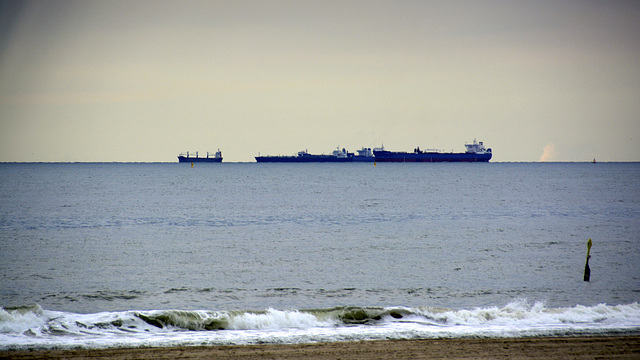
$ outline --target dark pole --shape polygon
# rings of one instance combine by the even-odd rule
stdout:
[[[588,282],[589,280],[590,282],[590,269],[589,264],[590,254],[590,250],[592,245],[592,241],[590,238],[587,243],[587,249],[588,247],[586,262],[584,272],[584,276],[583,280]]]

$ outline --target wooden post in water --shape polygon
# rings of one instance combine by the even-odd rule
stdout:
[[[587,243],[587,249],[588,247],[586,262],[584,272],[584,276],[583,280],[588,282],[589,280],[590,282],[590,269],[589,265],[590,251],[592,245],[592,241],[590,238]]]

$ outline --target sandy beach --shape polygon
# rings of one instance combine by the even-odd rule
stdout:
[[[8,351],[0,352],[0,358],[15,359],[177,359],[301,359],[476,359],[493,359],[506,356],[511,359],[560,359],[590,359],[595,358],[636,359],[640,358],[640,336],[623,336],[621,337],[566,337],[487,339],[446,339],[339,342],[312,344],[286,345],[216,346],[205,346],[158,348],[28,351]]]

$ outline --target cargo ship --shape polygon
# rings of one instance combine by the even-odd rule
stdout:
[[[185,162],[189,162],[193,163],[197,162],[218,163],[222,162],[222,153],[219,148],[218,151],[214,154],[207,152],[206,157],[199,157],[198,152],[195,153],[195,157],[188,152],[178,155],[178,160],[180,163]]]
[[[431,150],[423,151],[418,147],[412,152],[397,152],[374,149],[375,162],[488,162],[492,157],[492,152],[491,148],[485,148],[483,142],[478,142],[474,139],[473,144],[465,144],[466,149],[465,153],[443,152],[436,150]]]
[[[256,161],[260,163],[265,162],[276,162],[297,163],[320,162],[353,162],[354,153],[348,153],[345,148],[341,149],[338,148],[331,153],[333,154],[311,154],[306,150],[301,151],[294,155],[288,156],[284,155],[270,156],[255,156]]]

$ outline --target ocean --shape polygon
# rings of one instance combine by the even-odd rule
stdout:
[[[290,343],[386,339],[558,336],[593,334],[640,334],[640,163],[446,163],[422,164],[372,163],[268,164],[246,163],[196,164],[162,163],[0,163],[0,350],[31,349]],[[588,239],[592,239],[589,282],[583,281]]]

